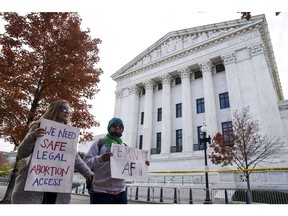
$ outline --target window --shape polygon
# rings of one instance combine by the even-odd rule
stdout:
[[[176,146],[182,146],[182,129],[178,129],[180,130],[176,130]]]
[[[156,148],[152,148],[151,150],[151,154],[160,154],[161,152],[161,133],[157,133],[156,136]]]
[[[221,109],[229,108],[230,106],[229,97],[228,92],[220,94],[219,93],[220,108]]]
[[[219,63],[221,64],[217,64],[216,67],[216,73],[220,73],[219,72],[225,71],[225,68],[223,63]]]
[[[156,148],[159,149],[161,148],[161,133],[157,133],[156,136]]]
[[[176,77],[175,80],[175,85],[181,84],[181,78],[180,77]]]
[[[180,104],[176,104],[176,118],[182,117],[182,103],[178,103]]]
[[[142,95],[145,95],[146,91],[145,93],[145,88],[143,88],[142,91]]]
[[[158,83],[157,87],[159,91],[160,90],[163,88],[162,83]]]
[[[204,146],[205,147],[204,143],[201,143],[201,139],[200,141],[202,134],[201,130],[202,124],[201,126],[197,126],[197,138],[198,140],[196,144],[193,144],[193,151],[197,151],[204,150]]]
[[[162,108],[158,108],[157,113],[157,121],[162,121]]]
[[[204,98],[201,98],[196,100],[197,110],[197,114],[202,113],[206,112],[205,111],[205,107]]]
[[[176,130],[176,144],[175,146],[171,146],[171,151],[172,153],[177,152],[182,152],[182,129],[178,129],[180,130]]]
[[[222,132],[224,141],[226,141],[230,143],[232,146],[233,144],[233,140],[231,138],[232,133],[233,135],[233,130],[232,121],[227,121],[229,122],[223,122],[222,125]]]
[[[140,135],[139,138],[139,149],[142,149],[143,145],[143,135]]]
[[[199,70],[197,71],[195,71],[194,74],[194,78],[197,79],[204,77],[203,76],[201,71]]]
[[[141,112],[141,125],[143,125],[144,121],[144,112]]]

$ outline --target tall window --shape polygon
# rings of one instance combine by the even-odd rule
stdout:
[[[161,133],[157,133],[156,136],[156,148],[159,149],[161,148]]]
[[[180,77],[176,77],[175,80],[175,85],[181,84],[181,78]]]
[[[157,121],[162,121],[162,108],[158,108],[157,113]]]
[[[142,149],[143,145],[143,135],[140,135],[139,138],[139,149]]]
[[[144,112],[141,112],[141,118],[140,122],[141,120],[141,125],[143,125],[144,121]]]
[[[198,70],[199,71],[195,71],[194,74],[194,78],[197,79],[202,78],[203,74],[202,76],[202,71]]]
[[[176,118],[178,118],[182,117],[182,103],[178,103],[180,104],[176,104]]]
[[[176,130],[176,147],[181,146],[182,146],[182,129],[178,129],[180,130]]]
[[[217,64],[216,67],[216,73],[220,73],[219,72],[225,71],[225,68],[223,63],[219,63],[221,64]]]
[[[222,132],[224,140],[225,141],[229,142],[232,146],[233,144],[233,140],[231,140],[231,133],[233,133],[233,130],[232,121],[227,121],[229,122],[223,122],[222,125]]]
[[[197,113],[204,113],[205,111],[205,107],[204,98],[201,98],[196,100],[197,108]]]
[[[229,108],[230,106],[229,97],[228,92],[220,94],[219,95],[220,109]]]
[[[159,83],[158,84],[157,86],[158,90],[161,90],[163,87],[162,83],[161,82]]]
[[[151,148],[151,154],[160,154],[161,152],[161,133],[156,133],[156,148]]]
[[[200,144],[200,140],[201,136],[200,138],[202,132],[201,131],[201,127],[203,126],[197,126],[197,134],[198,140],[198,144]]]

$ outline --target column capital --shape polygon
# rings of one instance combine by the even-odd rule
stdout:
[[[184,67],[184,68],[178,70],[179,76],[180,74],[181,79],[190,78],[191,71],[188,67]]]
[[[206,60],[204,60],[197,64],[200,66],[202,73],[207,72],[211,72],[212,70],[212,63],[210,59]]]
[[[128,93],[131,94],[139,94],[141,89],[140,88],[139,86],[135,85],[134,86],[128,87]]]
[[[121,98],[122,96],[123,91],[121,88],[120,90],[116,90],[115,93],[116,98]]]
[[[262,53],[264,52],[264,46],[262,42],[258,42],[260,43],[255,43],[249,46],[248,47],[249,53],[251,57]]]
[[[221,59],[223,60],[225,65],[232,63],[235,63],[236,61],[235,52],[233,51],[234,52],[223,54],[225,55],[221,55]]]
[[[145,80],[147,81],[143,82],[144,85],[146,90],[153,90],[153,87],[155,83],[154,81],[150,79],[151,80]]]
[[[172,79],[172,78],[170,74],[166,74],[164,75],[163,75],[159,77],[161,80],[162,84],[170,84]]]

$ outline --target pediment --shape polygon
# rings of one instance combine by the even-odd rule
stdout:
[[[244,28],[249,27],[265,20],[265,15],[257,15],[259,16],[254,16],[248,21],[245,19],[239,19],[212,24],[196,27],[174,31],[168,33],[133,59],[110,77],[114,80],[117,80],[127,76],[127,75],[140,70],[150,65],[155,63],[166,59],[170,57],[186,51],[198,45],[218,39],[226,36],[236,32],[241,29],[246,29]]]

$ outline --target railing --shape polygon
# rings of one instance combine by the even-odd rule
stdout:
[[[143,202],[164,203],[168,204],[170,203],[193,204],[203,204],[205,200],[205,188],[190,187],[178,186],[167,186],[139,185],[131,184],[127,186],[127,195],[129,200],[133,200]],[[248,203],[247,198],[247,189],[213,189],[210,191],[210,195],[213,204],[243,204]],[[288,204],[288,190],[270,190],[252,189],[252,204],[262,204],[266,203],[273,204]]]

